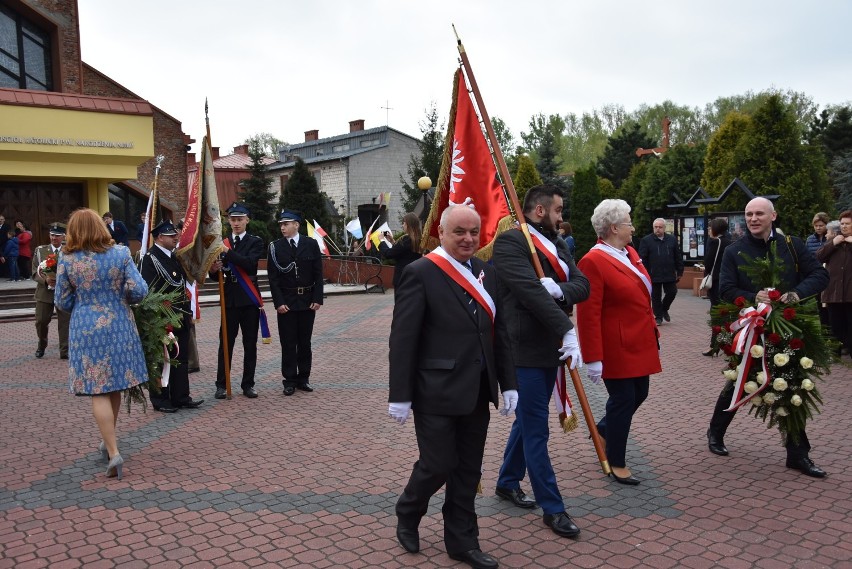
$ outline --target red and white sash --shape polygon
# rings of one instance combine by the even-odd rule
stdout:
[[[569,270],[567,265],[563,260],[559,258],[555,244],[543,235],[531,225],[528,225],[528,229],[536,250],[542,253],[548,259],[549,263],[556,273],[560,282],[568,282]]]
[[[447,274],[450,278],[465,290],[488,314],[493,324],[496,316],[496,306],[493,299],[481,283],[484,278],[484,271],[480,272],[478,279],[460,263],[449,255],[441,246],[425,256]]]

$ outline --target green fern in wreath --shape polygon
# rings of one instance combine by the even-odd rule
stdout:
[[[155,291],[150,291],[140,303],[131,306],[142,346],[148,373],[148,381],[125,391],[124,401],[129,413],[132,401],[142,405],[144,412],[147,408],[148,399],[144,389],[157,393],[161,391],[160,382],[163,366],[163,346],[171,344],[168,337],[170,331],[181,327],[182,317],[180,313],[173,309],[172,305],[183,300],[183,291],[166,292],[165,288]],[[170,365],[175,366],[180,364],[173,361]]]

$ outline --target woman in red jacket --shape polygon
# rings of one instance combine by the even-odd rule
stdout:
[[[16,232],[19,244],[19,255],[18,259],[19,267],[19,273],[22,280],[30,278],[32,253],[31,246],[32,233],[28,229],[22,221],[17,221],[16,226]]]
[[[607,458],[615,481],[633,486],[639,483],[625,464],[626,445],[633,415],[648,395],[650,374],[661,372],[657,329],[651,303],[651,281],[636,250],[630,245],[634,230],[630,217],[630,207],[624,200],[606,199],[595,208],[591,221],[599,241],[580,261],[577,267],[589,278],[591,293],[587,300],[577,305],[577,327],[582,354],[590,379],[597,383],[602,377],[609,396],[604,417],[597,424],[598,433],[605,441]]]

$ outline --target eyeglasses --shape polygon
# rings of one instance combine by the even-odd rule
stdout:
[[[622,225],[632,227],[634,227],[632,223],[630,222],[624,222],[615,224],[616,226],[620,226]]]

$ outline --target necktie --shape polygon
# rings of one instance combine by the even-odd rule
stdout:
[[[292,251],[294,258],[295,256],[297,247],[295,239],[290,239],[289,241]]]
[[[476,302],[472,296],[465,290],[465,294],[468,298],[468,306],[474,316],[477,312]],[[469,261],[463,264],[467,270],[468,269],[472,274],[473,272],[472,266]]]
[[[234,240],[234,247],[236,248],[240,241],[240,237],[239,236],[235,236],[233,242]]]

